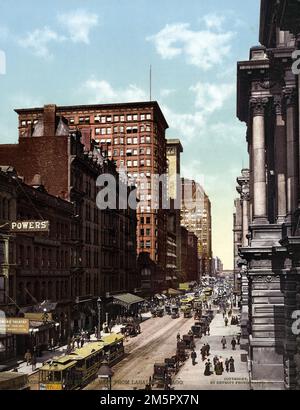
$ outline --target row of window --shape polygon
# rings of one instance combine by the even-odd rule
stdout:
[[[97,122],[101,123],[118,122],[125,122],[125,117],[127,122],[128,121],[140,121],[149,120],[153,119],[151,113],[146,113],[142,114],[136,114],[118,115],[111,116],[111,115],[106,116],[98,114],[94,116],[94,121]],[[87,117],[80,117],[79,121],[90,121],[90,117],[86,116]]]
[[[133,160],[128,160],[127,162],[127,166],[129,167],[146,166],[144,165],[149,166],[151,166],[151,160],[149,159],[145,160],[141,160],[139,161],[135,160],[131,161]]]
[[[124,145],[126,142],[128,146],[129,145],[134,144],[134,145],[143,144],[147,143],[147,144],[151,143],[151,136],[145,136],[138,138],[139,137],[135,137],[133,138],[129,137],[126,139],[122,138],[115,138],[113,141],[114,145]],[[108,138],[104,139],[95,138],[95,142],[97,143],[111,145],[112,143],[112,139]]]
[[[125,132],[125,127],[122,126],[118,127],[119,126],[112,128],[111,127],[99,128],[95,128],[95,134],[98,135],[108,135],[112,134],[112,130],[114,134],[120,133],[121,134]],[[132,127],[126,127],[126,133],[129,134],[134,133],[138,133],[140,127],[134,126]],[[142,125],[140,128],[140,133],[147,132],[151,132],[151,126],[149,125]]]

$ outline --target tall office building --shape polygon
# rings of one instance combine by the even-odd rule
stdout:
[[[212,240],[211,217],[211,204],[209,198],[200,184],[192,180],[182,178],[182,195],[181,218],[181,225],[185,227],[196,235],[198,239],[198,255],[200,259],[200,275],[211,274],[212,269]]]
[[[79,129],[83,135],[82,139],[86,147],[90,147],[92,141],[100,146],[109,159],[113,159],[116,163],[118,170],[125,170],[129,178],[129,182],[138,185],[140,202],[138,210],[137,243],[138,253],[145,252],[149,253],[151,258],[157,265],[160,272],[165,272],[166,266],[167,220],[167,211],[160,208],[156,209],[152,206],[154,200],[159,203],[158,198],[153,198],[151,191],[155,184],[152,179],[152,175],[161,175],[166,174],[167,168],[165,133],[168,125],[162,112],[157,102],[141,102],[137,103],[108,104],[96,105],[64,106],[56,106],[57,115],[62,116],[67,119],[71,130]],[[16,109],[19,116],[19,136],[26,135],[28,128],[34,125],[43,113],[43,108],[34,108],[30,109]],[[164,189],[160,189],[161,196]]]

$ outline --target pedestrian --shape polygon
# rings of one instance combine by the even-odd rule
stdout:
[[[206,376],[210,376],[211,374],[211,364],[209,358],[205,365],[205,369],[204,374]]]
[[[231,356],[229,360],[229,368],[230,372],[235,372],[235,366],[234,362],[235,364],[233,357]]]
[[[236,349],[236,345],[237,343],[235,337],[233,337],[232,342],[231,340],[232,350],[235,350]]]
[[[26,352],[24,357],[26,361],[27,367],[31,362],[32,356],[29,349],[28,348],[27,352]]]
[[[191,353],[192,362],[193,366],[197,363],[196,362],[197,355],[194,349],[193,350]]]
[[[80,347],[82,348],[84,345],[84,338],[82,335],[80,342]]]
[[[227,344],[226,338],[223,336],[223,339],[222,337],[221,342],[223,349],[225,349]]]
[[[80,346],[80,339],[79,335],[76,339],[77,347],[79,350]]]
[[[228,373],[229,371],[229,362],[228,358],[226,358],[225,363],[226,372]]]
[[[200,352],[202,357],[202,361],[205,361],[206,357],[206,348],[205,346],[207,345],[203,345]]]
[[[225,327],[229,326],[228,325],[228,319],[226,316],[224,321],[225,323]]]
[[[222,374],[224,371],[224,361],[222,356],[220,356],[219,360],[220,366],[222,370]]]
[[[237,337],[237,344],[240,345],[240,342],[241,334],[238,334]]]
[[[214,369],[216,373],[217,370],[217,365],[219,361],[218,355],[217,357],[216,355],[213,359]]]
[[[178,331],[177,338],[177,342],[180,341],[181,337],[179,332]]]
[[[32,371],[35,371],[36,369],[36,365],[37,361],[36,357],[36,353],[34,352],[32,356],[31,362],[32,366]]]
[[[207,327],[207,333],[209,337],[210,335],[210,326]]]
[[[207,356],[211,355],[210,354],[210,345],[208,344],[207,343],[206,348]]]

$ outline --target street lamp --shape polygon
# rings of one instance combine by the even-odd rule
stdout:
[[[110,367],[107,360],[104,360],[102,363],[101,367],[99,368],[98,375],[98,379],[103,379],[107,381],[107,390],[112,390],[112,385],[111,381],[114,374],[114,373]]]
[[[97,336],[99,340],[101,337],[101,303],[102,301],[100,297],[97,300],[98,316],[98,334]]]

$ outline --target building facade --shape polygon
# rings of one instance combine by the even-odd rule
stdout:
[[[200,261],[200,275],[211,275],[212,271],[212,239],[211,204],[209,198],[200,184],[192,180],[182,178],[182,194],[181,217],[181,225],[185,227],[189,231],[194,233],[198,239],[198,254]]]
[[[168,174],[168,194],[169,198],[174,201],[174,206],[172,212],[172,217],[174,220],[174,230],[176,237],[176,274],[180,280],[182,274],[181,269],[181,224],[180,220],[181,214],[181,180],[180,176],[181,170],[181,159],[180,159],[183,148],[179,139],[167,139],[167,152]]]
[[[62,224],[53,217],[53,223],[57,229],[53,234],[58,236],[66,246],[66,250],[62,248],[57,257],[60,268],[71,273],[71,286],[60,283],[59,296],[62,289],[72,301],[71,322],[72,332],[82,328],[91,329],[97,320],[96,304],[99,296],[108,297],[112,294],[133,290],[140,286],[136,265],[136,213],[134,209],[99,209],[97,199],[102,186],[97,186],[97,180],[100,175],[110,175],[114,177],[118,188],[121,183],[114,164],[102,155],[99,149],[90,144],[90,151],[83,145],[84,136],[78,131],[74,132],[70,131],[66,119],[58,114],[54,105],[44,107],[42,113],[33,124],[28,124],[24,133],[20,134],[19,144],[0,145],[0,162],[8,163],[14,166],[27,184],[37,188],[43,186],[49,194],[67,202],[74,207],[72,219],[70,238],[73,248],[68,249],[66,224]],[[37,300],[38,288],[33,288],[33,297]],[[39,269],[46,270],[48,266],[44,265]],[[20,213],[19,218],[26,217]],[[65,258],[61,260],[63,251]],[[130,191],[126,184],[126,190]],[[55,294],[55,289],[51,291]]]
[[[198,267],[199,269],[198,258],[198,239],[193,232],[189,232],[186,228],[182,226],[181,229],[181,248],[182,270],[182,280],[185,282],[193,282],[199,280],[199,272]]]
[[[299,194],[299,74],[295,66],[294,50],[299,49],[300,19],[299,2],[293,0],[289,1],[261,0],[260,41],[262,45],[251,49],[249,61],[238,62],[238,118],[247,124],[247,138],[250,168],[249,197],[249,212],[250,218],[249,233],[249,242],[240,248],[241,263],[244,267],[248,281],[249,344],[252,384],[254,388],[300,389],[300,380],[299,339],[296,320],[299,309],[299,271],[300,267]]]
[[[126,172],[130,183],[138,186],[140,202],[137,212],[137,247],[138,253],[146,251],[165,275],[166,269],[167,217],[167,211],[160,206],[158,196],[162,197],[163,187],[157,193],[155,190],[156,180],[151,177],[155,175],[165,175],[167,171],[166,144],[165,133],[168,125],[157,102],[133,103],[96,105],[66,106],[56,107],[57,114],[67,118],[71,131],[77,129],[81,131],[84,145],[89,148],[92,140],[98,145],[108,158],[114,160],[119,171]],[[26,135],[28,127],[32,127],[36,123],[43,112],[43,108],[15,110],[19,116],[19,137]]]

